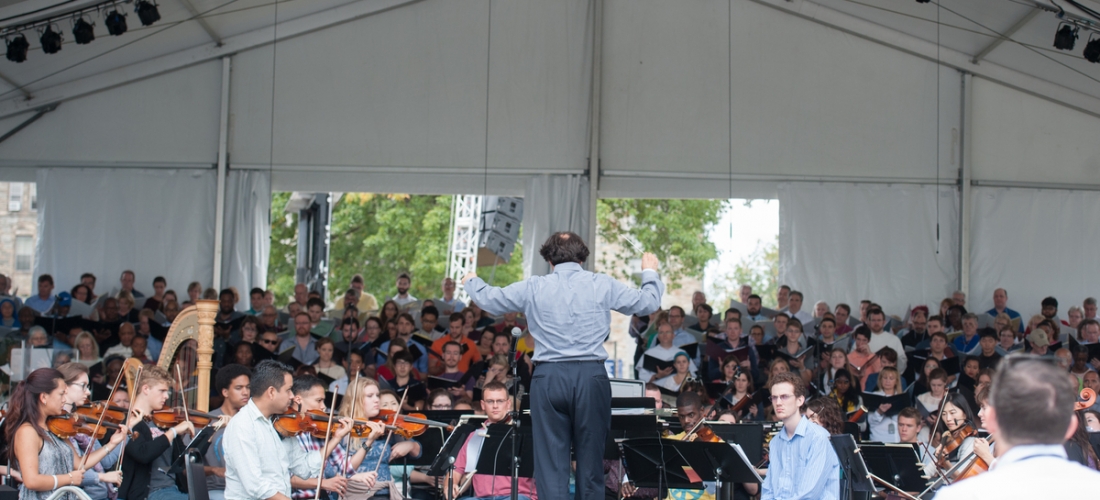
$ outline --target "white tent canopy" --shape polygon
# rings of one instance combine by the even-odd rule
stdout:
[[[990,276],[989,249],[1052,237],[1035,225],[1019,225],[1019,233],[988,232],[1020,216],[998,198],[1042,191],[1057,200],[1027,205],[1034,220],[1061,220],[1061,199],[1076,199],[1073,190],[1099,190],[1100,67],[1081,58],[1086,36],[1066,53],[1050,47],[1059,19],[1025,0],[945,0],[938,5],[896,1],[878,6],[846,0],[709,0],[685,3],[656,0],[310,0],[164,0],[161,22],[140,30],[131,15],[131,33],[110,38],[99,22],[96,41],[46,56],[34,45],[26,63],[0,62],[0,75],[13,86],[0,89],[0,133],[15,128],[44,106],[61,103],[0,145],[0,179],[33,181],[36,169],[89,168],[163,170],[256,171],[251,181],[275,190],[527,194],[533,175],[592,175],[595,196],[564,201],[589,204],[598,197],[781,198],[836,185],[836,217],[808,232],[809,197],[783,211],[784,241],[804,241],[820,230],[843,234],[819,255],[837,255],[856,244],[882,259],[842,264],[794,256],[797,245],[782,245],[783,281],[824,298],[835,290],[815,290],[825,264],[841,275],[883,274],[908,264],[891,246],[930,234],[925,226],[901,239],[912,220],[892,218],[899,210],[879,211],[870,228],[844,217],[889,203],[937,197],[919,186],[947,186],[938,219],[921,212],[922,225],[939,221],[937,245],[911,249],[923,263],[950,263],[917,287],[843,283],[851,301],[869,294],[888,307],[903,307],[958,288],[969,289],[984,307],[997,283],[1023,283],[1023,277]],[[1100,279],[1096,266],[1084,266],[1077,285],[1056,274],[1027,279],[1028,286],[1077,301]],[[54,4],[51,0],[0,1],[0,20]],[[246,238],[225,238],[229,253],[252,255],[261,232]],[[1058,245],[1058,258],[1079,263],[1088,257],[1083,248]],[[66,209],[73,202],[41,198],[44,211]],[[241,186],[227,190],[226,206],[241,208],[232,198]]]

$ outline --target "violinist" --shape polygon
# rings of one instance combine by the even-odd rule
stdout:
[[[144,418],[155,411],[163,409],[168,399],[171,379],[166,370],[155,366],[145,366],[137,383],[134,405],[130,409],[131,416],[128,425],[139,435],[125,446],[122,469],[123,479],[118,496],[127,500],[144,500],[147,496],[151,500],[187,500],[187,494],[180,492],[174,477],[169,472],[174,457],[184,450],[184,441],[180,436],[186,432],[194,436],[195,428],[189,421],[184,421],[166,431],[149,425]]]
[[[915,407],[902,408],[897,417],[897,426],[900,443],[913,443],[918,445],[918,455],[921,459],[924,472],[928,477],[936,477],[935,461],[930,447],[928,427],[923,426],[920,412]]]
[[[699,424],[703,419],[704,414],[703,401],[695,392],[683,391],[676,399],[676,416],[680,421],[680,426],[684,429],[680,433],[669,436],[670,440],[682,441],[687,440],[694,441],[696,437],[701,431],[705,434],[715,434],[704,424],[691,435],[687,434]],[[713,500],[715,493],[715,482],[704,482],[704,491],[690,490],[670,490],[669,495],[673,498],[701,498],[707,500]],[[756,494],[759,490],[759,485],[753,484],[739,484],[734,487],[734,498],[738,500],[746,499]],[[723,443],[722,438],[715,435],[712,439],[719,443]]]
[[[473,496],[480,499],[489,498],[507,498],[511,493],[511,483],[510,470],[500,471],[495,475],[490,471],[474,472],[481,453],[489,451],[482,449],[484,441],[484,432],[479,430],[478,432],[471,432],[459,452],[454,469],[456,476],[453,482],[453,496],[458,499],[463,492],[462,487],[468,473],[474,473],[470,483],[473,489]],[[482,429],[490,425],[507,421],[512,401],[507,387],[499,382],[489,382],[483,389],[483,398],[480,404],[487,417]],[[529,500],[535,496],[535,484],[533,478],[519,478],[519,499]]]
[[[317,376],[303,375],[294,378],[292,389],[294,394],[290,409],[304,412],[319,411],[326,413],[325,389],[324,384]],[[334,446],[325,463],[324,470],[333,467],[332,474],[327,473],[321,483],[322,493],[321,498],[328,498],[330,492],[343,495],[348,479],[335,473],[343,463],[345,456],[345,447],[338,441]],[[305,478],[297,476],[291,476],[292,499],[313,499],[316,495],[317,477]],[[307,453],[321,450],[325,441],[306,432],[296,436],[298,445]],[[367,478],[357,478],[366,482],[368,489],[371,483]],[[371,423],[371,427],[376,427],[381,431],[381,424]]]
[[[994,435],[999,455],[996,465],[988,472],[941,489],[935,498],[944,500],[971,499],[1078,498],[1100,490],[1100,473],[1068,460],[1063,444],[1078,428],[1074,411],[1077,393],[1063,368],[1034,356],[1011,355],[1003,359],[992,383],[986,416],[989,422],[996,422]]]
[[[276,360],[263,360],[253,370],[249,386],[250,400],[228,424],[223,438],[226,467],[226,498],[249,500],[271,499],[278,500],[289,500],[291,493],[291,474],[301,477],[317,477],[321,472],[323,459],[351,429],[350,421],[344,420],[338,430],[334,430],[327,447],[315,453],[305,453],[292,436],[285,439],[272,425],[271,416],[286,412],[292,398],[292,368]]]
[[[939,442],[935,449],[936,460],[941,470],[946,470],[954,466],[960,459],[968,457],[973,451],[976,434],[976,429],[972,426],[975,418],[964,396],[958,393],[953,393],[948,396],[940,413],[940,422],[935,428],[933,434],[934,438],[939,437]]]
[[[349,476],[348,488],[344,498],[351,500],[361,500],[375,496],[389,496],[394,499],[400,496],[392,477],[389,465],[391,461],[406,456],[417,459],[422,451],[419,443],[414,440],[401,441],[394,437],[387,438],[381,427],[372,427],[371,433],[363,438],[352,438],[347,451],[352,454],[345,470],[343,462],[339,468],[330,470],[326,467],[326,475],[330,473]],[[348,389],[342,402],[339,414],[357,420],[377,418],[381,411],[378,382],[374,379],[362,377]],[[356,480],[371,478],[373,482],[369,488],[360,488],[365,483]]]
[[[218,370],[215,379],[214,390],[220,393],[223,398],[223,403],[219,408],[209,412],[212,415],[233,417],[247,404],[250,396],[249,385],[252,370],[246,366],[238,364],[229,364]],[[225,430],[224,426],[216,431],[211,438],[211,443],[204,457],[204,472],[206,476],[207,488],[211,500],[223,500],[225,487],[225,452],[223,438]]]
[[[57,488],[64,486],[80,486],[85,478],[85,469],[76,469],[82,460],[70,444],[47,431],[47,417],[63,415],[68,387],[61,372],[50,368],[42,368],[32,372],[18,384],[13,392],[5,422],[5,436],[12,447],[15,463],[22,477],[22,483],[19,488],[19,498],[25,500],[41,500],[50,497]],[[121,443],[127,431],[123,429],[111,438],[107,445],[90,453],[83,465],[91,468]],[[66,493],[58,500],[76,500],[76,495]]]
[[[975,398],[980,407],[978,415],[982,428],[991,435],[995,435],[997,427],[989,401],[990,389],[986,387],[981,389],[976,393]],[[995,462],[995,444],[984,438],[976,437],[974,444],[974,453],[986,463],[990,468]]]
[[[111,488],[121,484],[121,472],[116,470],[109,470],[116,465],[121,452],[121,447],[116,447],[95,465],[88,468],[80,485],[93,500],[104,500],[108,498]],[[59,366],[58,371],[62,373],[68,386],[66,393],[67,410],[72,411],[76,406],[85,405],[90,394],[88,368],[82,363],[73,362]],[[91,452],[101,448],[99,441],[88,435],[78,434],[67,439],[76,451],[78,456],[82,456],[91,444]]]

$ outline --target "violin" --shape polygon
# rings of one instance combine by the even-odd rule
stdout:
[[[867,413],[867,409],[861,405],[860,407],[853,411],[850,415],[848,422],[851,423],[856,423]]]
[[[1089,408],[1096,402],[1097,394],[1092,388],[1084,388],[1080,391],[1079,396],[1082,400],[1075,403],[1074,411],[1081,411]]]
[[[171,428],[189,419],[196,429],[200,429],[208,425],[213,421],[218,419],[218,416],[208,413],[176,407],[178,408],[165,409],[152,412],[149,416],[150,420],[158,427],[164,429]]]
[[[966,438],[977,436],[977,431],[973,426],[968,423],[951,432],[945,432],[943,438],[941,438],[941,448],[936,463],[937,466],[942,469],[950,469],[951,465],[946,458],[962,445]]]
[[[96,428],[96,423],[98,419],[77,413],[71,413],[65,415],[47,417],[47,426],[51,433],[60,438],[64,439],[73,437],[78,434],[82,434],[90,436],[97,440],[105,438],[107,429],[113,429],[117,430],[121,427],[117,424],[104,421]],[[138,433],[133,431],[130,439],[137,439]]]
[[[103,401],[99,401],[84,405],[76,406],[72,412],[98,420],[102,416],[104,422],[115,424],[121,424],[125,422],[128,414],[128,410],[124,408],[110,405]]]
[[[705,425],[701,425],[694,435],[695,437],[694,441],[707,442],[724,442],[721,438],[717,436],[711,428]]]
[[[319,439],[324,439],[342,427],[342,422],[332,420],[331,431],[329,426],[330,414],[320,410],[311,410],[303,412],[293,412],[275,416],[273,423],[274,427],[281,435],[288,436],[307,434]],[[373,430],[362,420],[353,420],[349,436],[356,438],[366,438]],[[400,433],[399,428],[387,425],[385,429]]]
[[[377,415],[371,417],[371,422],[381,422],[387,425],[396,427],[394,433],[402,437],[407,438],[425,433],[429,426],[436,427],[441,427],[449,432],[454,430],[454,426],[439,422],[428,420],[423,413],[410,413],[402,415],[393,410],[379,410]]]
[[[990,466],[983,458],[973,453],[971,455],[975,455],[973,461],[963,469],[958,472],[955,479],[956,482],[972,477],[976,476],[989,470]],[[987,440],[991,445],[994,440],[991,435]]]

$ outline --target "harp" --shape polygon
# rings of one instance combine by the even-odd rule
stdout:
[[[157,365],[174,375],[173,363],[178,361],[188,375],[192,369],[197,377],[195,389],[194,409],[203,412],[208,412],[210,379],[213,352],[214,326],[219,304],[217,300],[198,300],[196,305],[189,306],[180,312],[171,325],[165,338],[163,347]],[[197,343],[197,349],[190,349],[190,345]]]

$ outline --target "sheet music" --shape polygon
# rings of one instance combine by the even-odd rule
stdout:
[[[738,454],[743,461],[749,468],[751,470],[757,481],[761,482],[762,484],[763,480],[755,468],[752,463],[748,458],[740,445],[736,443],[729,443],[731,446]]]

